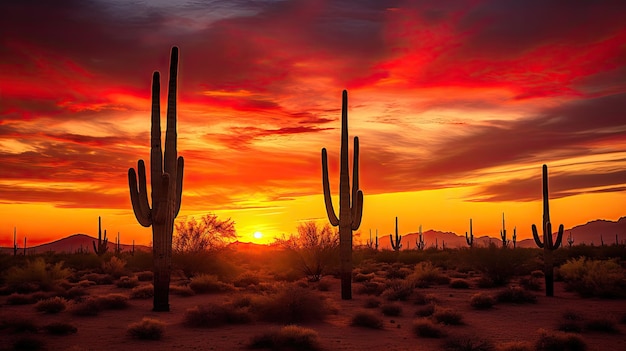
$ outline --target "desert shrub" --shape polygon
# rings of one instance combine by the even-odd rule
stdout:
[[[118,310],[125,309],[129,307],[128,301],[128,297],[124,295],[120,294],[109,294],[102,296],[98,297],[96,301],[102,309],[109,310]]]
[[[33,296],[32,294],[26,294],[14,293],[10,295],[9,295],[6,300],[6,304],[11,305],[22,305],[33,304],[37,302],[37,301]]]
[[[506,342],[508,343],[503,343],[498,345],[497,348],[498,351],[533,351],[533,348],[531,343],[527,342]]]
[[[139,280],[135,277],[122,276],[116,283],[116,286],[120,288],[132,289],[133,288],[138,286],[139,284]]]
[[[95,284],[100,285],[104,285],[113,284],[113,280],[114,280],[112,276],[108,274],[92,273],[90,273],[83,276],[83,279],[94,282]]]
[[[492,288],[496,287],[496,283],[490,278],[485,276],[481,276],[477,281],[477,286],[482,289],[485,289]]]
[[[67,302],[64,298],[58,297],[54,297],[44,300],[40,301],[35,305],[35,309],[40,312],[48,313],[49,314],[53,314],[58,313],[65,310],[67,306]]]
[[[474,337],[464,336],[458,336],[447,339],[443,346],[443,350],[448,351],[495,351],[495,347],[490,341],[483,339]]]
[[[17,316],[18,317],[6,318],[0,321],[0,330],[4,330],[12,334],[28,332],[34,333],[38,330],[37,326],[33,320],[24,318],[23,317]]]
[[[442,308],[440,309],[436,309],[432,316],[434,320],[440,323],[447,325],[460,325],[464,324],[462,315],[458,312],[452,309]]]
[[[284,323],[294,323],[324,320],[327,315],[331,312],[327,301],[323,300],[322,297],[313,291],[296,285],[290,284],[281,289],[277,292],[266,297],[258,300],[253,307],[260,317],[268,321]]]
[[[383,322],[382,318],[375,314],[369,311],[362,311],[356,313],[351,320],[351,325],[354,326],[369,328],[374,329],[383,329]]]
[[[154,275],[152,271],[143,271],[141,272],[134,273],[139,281],[153,281]]]
[[[364,274],[362,273],[358,273],[354,275],[353,281],[356,282],[364,282],[372,280],[374,277],[375,279],[375,273]]]
[[[418,309],[415,313],[416,316],[421,317],[428,317],[433,315],[435,311],[435,305],[431,304],[429,304],[422,308]]]
[[[589,331],[607,333],[614,334],[620,331],[617,329],[615,321],[607,318],[597,318],[589,320],[585,323],[585,329]]]
[[[43,329],[50,334],[57,335],[68,335],[73,334],[77,332],[77,328],[73,325],[68,323],[56,322],[55,323],[51,323],[44,326]]]
[[[202,274],[192,278],[189,286],[194,292],[198,294],[213,293],[224,292],[232,290],[232,286],[218,280],[218,276],[206,274]]]
[[[497,293],[496,298],[497,301],[503,303],[513,303],[518,304],[533,303],[537,303],[537,297],[532,293],[528,291],[518,287],[510,287]]]
[[[245,272],[237,277],[233,282],[234,287],[240,287],[244,288],[249,286],[252,285],[257,285],[259,284],[261,280],[258,275],[249,272]]]
[[[412,281],[408,280],[393,280],[388,283],[387,287],[380,296],[390,301],[405,301],[410,298],[413,293],[414,289],[414,285]]]
[[[569,332],[580,333],[582,330],[582,317],[579,313],[572,311],[567,311],[563,313],[562,318],[557,327],[558,330],[565,332]]]
[[[322,280],[321,278],[317,284],[317,287],[319,291],[329,291],[333,283],[332,281],[328,279],[322,278]]]
[[[431,302],[431,298],[422,293],[418,291],[414,291],[412,295],[413,300],[415,305],[423,305],[427,304]]]
[[[542,279],[544,278],[538,278],[531,275],[532,276],[520,278],[519,283],[524,289],[535,291],[541,291],[542,287]]]
[[[402,312],[402,308],[400,305],[393,303],[389,303],[381,306],[381,310],[384,315],[387,316],[399,316]]]
[[[563,280],[570,291],[574,291],[585,297],[589,297],[594,296],[608,298],[621,298],[626,297],[626,273],[616,260],[589,260],[583,256],[577,259],[571,259],[559,267],[558,274]]]
[[[154,295],[154,288],[152,284],[148,284],[150,285],[145,285],[136,287],[131,290],[130,294],[130,298],[133,299],[148,299],[153,297]]]
[[[358,285],[355,290],[357,294],[364,294],[369,295],[380,296],[386,288],[385,284],[380,282],[368,281],[370,282],[365,282]]]
[[[66,291],[63,295],[67,298],[70,299],[75,299],[80,298],[88,294],[86,290],[83,287],[79,286],[75,286]]]
[[[578,335],[574,334],[557,332],[555,333],[550,333],[544,330],[540,331],[541,334],[535,345],[535,351],[586,351],[587,346],[583,339]]]
[[[450,278],[446,276],[442,275],[440,269],[436,267],[429,261],[424,261],[426,262],[421,262],[416,265],[413,271],[406,279],[411,282],[413,286],[426,286],[430,283],[439,284],[447,284],[450,282]]]
[[[85,279],[83,280],[78,281],[76,287],[86,288],[92,286],[96,285],[96,283],[97,282]]]
[[[133,338],[147,340],[160,340],[165,332],[165,323],[157,319],[149,318],[143,318],[141,322],[138,322],[130,324],[127,329],[127,334]]]
[[[250,323],[253,319],[248,307],[241,307],[230,304],[209,304],[192,307],[185,312],[184,321],[185,325],[192,327],[204,327],[208,328],[217,327],[227,324],[243,324]]]
[[[170,293],[176,295],[184,297],[188,297],[196,295],[195,294],[194,290],[192,289],[188,286],[170,286]]]
[[[55,264],[46,264],[45,260],[41,257],[34,260],[28,260],[24,266],[12,266],[3,275],[5,283],[12,291],[27,293],[40,290],[47,291],[53,290],[57,283],[71,275],[71,271],[67,268],[63,268],[63,262],[59,262]]]
[[[108,274],[114,278],[114,279],[118,279],[123,276],[128,275],[128,270],[126,267],[127,262],[123,259],[119,258],[113,255],[108,262],[104,262],[102,268],[104,273]]]
[[[376,308],[380,306],[381,305],[381,301],[377,298],[373,297],[370,297],[365,300],[364,305],[365,308]]]
[[[439,326],[435,325],[432,321],[425,319],[420,319],[413,321],[412,327],[413,331],[417,336],[427,338],[441,338],[445,336],[444,332]]]
[[[531,272],[530,275],[533,278],[540,279],[544,279],[545,275],[543,271],[539,270],[535,270]]]
[[[495,302],[495,299],[491,296],[484,293],[478,293],[471,296],[470,300],[470,304],[473,308],[482,310],[492,308]]]
[[[512,276],[529,274],[535,267],[532,263],[532,258],[535,254],[534,250],[518,248],[514,250],[504,249],[492,244],[485,248],[475,248],[467,252],[467,264],[472,268],[482,273],[484,277],[490,280],[494,286],[502,286],[508,283]]]
[[[73,305],[71,309],[71,314],[78,316],[94,316],[98,315],[102,308],[97,300],[92,298],[86,300],[79,303]]]
[[[284,327],[277,331],[272,331],[252,337],[248,345],[251,349],[263,349],[268,348],[274,350],[291,350],[314,351],[321,349],[318,333],[314,330],[293,325],[289,325]]]
[[[469,289],[470,287],[469,283],[467,280],[463,279],[455,279],[451,280],[449,285],[451,288],[458,289]]]
[[[13,350],[40,350],[45,349],[45,343],[39,338],[35,336],[31,335],[22,336],[17,339],[13,344]]]

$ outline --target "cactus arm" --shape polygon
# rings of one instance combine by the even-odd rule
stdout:
[[[561,245],[564,228],[562,223],[559,227],[556,239],[553,244],[551,249],[554,250],[560,247]],[[551,234],[551,231],[550,232]]]
[[[396,250],[395,244],[393,240],[393,235],[391,234],[389,234],[390,242],[393,250]]]
[[[170,71],[169,77],[167,114],[166,125],[164,164],[164,172],[169,174],[171,183],[170,186],[177,186],[176,178],[178,175],[177,162],[177,124],[176,120],[177,102],[177,82],[178,60],[178,48],[174,47],[171,52]]]
[[[354,225],[356,223],[360,223],[360,218],[356,218],[361,210],[359,210],[359,206],[362,206],[362,197],[360,203],[358,198],[359,186],[359,141],[358,137],[354,137],[353,163],[352,182],[352,188],[351,197],[352,201],[351,206],[351,213],[353,229],[354,230],[358,229],[358,224],[355,228]]]
[[[177,217],[181,207],[182,200],[183,178],[184,164],[184,160],[182,156],[178,157],[177,168],[176,184],[175,201],[175,208],[174,217]]]
[[[539,248],[544,248],[544,245],[539,237],[536,226],[534,223],[532,226],[532,231],[534,240],[536,244]]]
[[[140,224],[145,227],[149,227],[152,222],[150,216],[150,210],[147,196],[145,166],[143,160],[138,161],[139,188],[137,188],[137,176],[134,169],[130,168],[128,172],[129,185],[131,201],[132,206],[135,216]]]
[[[95,252],[98,256],[99,254],[99,252],[97,246],[96,248],[96,244],[95,241],[92,241],[93,248],[94,250],[94,254]]]
[[[323,190],[326,209],[329,220],[332,226],[339,226],[339,220],[336,215],[333,206],[330,189],[328,172],[327,157],[327,153],[324,147],[321,154],[322,162],[322,172]]]
[[[151,177],[152,197],[153,211],[156,211],[157,198],[161,195],[159,190],[161,185],[160,179],[161,178],[153,175],[159,175],[163,173],[163,160],[161,142],[160,113],[160,76],[159,72],[153,72],[152,93],[151,131],[151,143],[150,166]]]
[[[353,204],[353,208],[352,225],[351,224],[352,230],[357,230],[359,227],[362,219],[363,201],[363,194],[361,190],[358,190],[356,194],[356,199]]]

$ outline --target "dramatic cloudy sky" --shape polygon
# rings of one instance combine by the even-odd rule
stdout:
[[[597,218],[616,220],[626,214],[626,1],[514,0],[404,1],[237,0],[233,1],[5,0],[0,2],[0,235],[5,246],[15,228],[36,243],[78,232],[96,234],[98,215],[111,232],[121,231],[122,240],[149,243],[151,230],[140,227],[131,211],[126,179],[128,168],[149,157],[150,91],[152,71],[159,70],[166,81],[171,46],[180,47],[178,130],[180,154],[186,159],[182,210],[178,220],[211,212],[234,219],[242,241],[249,241],[256,230],[268,237],[293,231],[301,220],[325,220],[321,188],[320,149],[328,148],[333,194],[337,193],[341,90],[348,89],[350,134],[361,137],[360,183],[366,198],[361,231],[378,228],[382,233],[391,232],[397,215],[402,232],[415,232],[418,227],[463,233],[473,217],[475,234],[496,236],[504,211],[509,231],[515,225],[521,238],[530,237],[530,225],[541,221],[541,164],[549,164],[553,221],[569,227]],[[165,106],[165,82],[160,95]]]

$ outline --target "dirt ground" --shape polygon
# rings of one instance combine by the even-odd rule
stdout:
[[[228,299],[229,294],[211,294],[188,297],[170,296],[171,313],[151,313],[152,300],[129,300],[131,306],[127,309],[102,311],[97,317],[77,317],[67,311],[51,315],[37,312],[32,305],[13,306],[5,304],[6,297],[0,297],[0,319],[31,318],[40,326],[53,322],[68,322],[78,327],[78,333],[66,336],[52,336],[41,333],[37,336],[43,339],[48,350],[243,350],[252,336],[281,327],[275,324],[263,323],[229,326],[211,329],[203,328],[190,328],[183,325],[183,319],[186,309],[209,302],[221,302]],[[626,313],[626,303],[622,300],[582,299],[575,294],[565,291],[561,283],[555,283],[555,297],[549,299],[537,291],[538,303],[524,305],[498,304],[488,310],[474,310],[469,303],[470,297],[477,292],[495,294],[498,289],[453,289],[446,286],[435,286],[423,289],[425,293],[436,297],[438,306],[454,309],[462,314],[465,324],[461,326],[442,326],[448,335],[467,335],[487,339],[498,345],[509,342],[535,342],[538,338],[540,329],[555,331],[564,311],[574,311],[589,319],[602,317],[615,320],[620,333],[612,334],[586,331],[580,334],[592,351],[626,351],[626,325],[618,323],[620,317]],[[338,313],[329,317],[325,322],[302,325],[318,332],[324,350],[440,350],[445,339],[429,339],[416,336],[411,327],[415,311],[423,307],[415,305],[411,302],[402,302],[402,314],[398,317],[384,317],[384,329],[378,330],[350,326],[351,317],[362,308],[368,295],[355,295],[352,301],[342,301],[339,297],[339,281],[335,280],[329,291],[320,293],[333,300],[338,308]],[[141,341],[130,338],[126,333],[127,325],[139,321],[144,317],[157,318],[167,324],[164,338],[158,341]],[[106,285],[87,288],[91,296],[113,293],[128,294],[129,290]],[[9,349],[16,337],[0,329],[0,350]],[[381,315],[380,309],[374,309]]]

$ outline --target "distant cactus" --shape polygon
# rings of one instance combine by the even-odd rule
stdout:
[[[131,256],[134,256],[135,252],[135,240],[133,240],[132,243],[132,251],[130,252]]]
[[[24,239],[23,254],[25,257],[26,255],[27,241],[27,237],[25,235]]]
[[[16,238],[16,227],[14,227],[14,244],[13,248],[14,256],[18,255],[17,254],[18,248]]]
[[[419,229],[419,235],[417,240],[416,238],[416,246],[419,251],[424,250],[425,246],[425,244],[422,231],[422,227],[420,224]]]
[[[348,132],[347,93],[345,89],[342,94],[342,115],[340,165],[339,208],[339,218],[335,213],[332,202],[329,180],[327,160],[327,152],[324,147],[321,152],[323,191],[327,215],[332,226],[339,226],[340,252],[340,264],[341,296],[342,300],[350,300],[352,296],[351,284],[352,280],[352,231],[358,229],[361,223],[363,206],[363,194],[359,187],[359,173],[358,169],[359,149],[359,137],[354,137],[352,184],[352,190],[350,190],[350,183],[348,149]]]
[[[505,248],[506,248],[508,244],[506,231],[505,224],[505,219],[504,214],[503,212],[502,219],[502,229],[500,233],[502,243],[502,247]]]
[[[108,250],[108,239],[106,233],[106,228],[104,231],[104,238],[102,238],[101,219],[101,217],[98,217],[98,241],[97,246],[95,241],[92,241],[94,252],[99,256],[101,256],[105,254]]]
[[[512,238],[513,247],[515,250],[516,246],[517,239],[516,232],[516,227],[514,227]]]
[[[603,237],[604,236],[600,235],[601,247],[604,247],[605,246],[604,242]]]
[[[556,241],[553,241],[552,232],[552,225],[550,221],[549,208],[548,175],[548,170],[546,165],[544,164],[542,168],[543,209],[543,242],[541,241],[535,224],[532,225],[532,229],[534,240],[538,247],[544,249],[544,271],[546,291],[546,296],[554,296],[554,284],[553,261],[552,251],[556,250],[561,244],[564,228],[562,224],[559,227]]]
[[[392,234],[389,234],[391,245],[393,250],[397,252],[402,248],[401,239],[402,241],[402,236],[398,234],[398,219],[396,216],[395,223],[395,241]]]
[[[442,250],[445,250],[445,240],[442,239]]]
[[[474,238],[472,228],[472,220],[470,217],[470,224],[469,235],[468,237],[468,232],[465,233],[466,241],[469,247],[472,248],[473,246]]]
[[[575,241],[572,235],[571,230],[567,239],[568,246],[571,248],[573,245]]]
[[[118,232],[116,240],[115,253],[116,256],[119,256],[121,253],[123,249],[121,248],[120,239],[120,232]]]
[[[183,182],[184,158],[177,156],[177,98],[178,48],[174,46],[171,51],[168,89],[167,124],[165,135],[165,149],[163,153],[161,135],[160,90],[160,75],[158,71],[153,73],[152,86],[151,133],[150,171],[152,203],[151,209],[148,200],[145,165],[143,160],[138,161],[136,173],[134,168],[129,168],[128,175],[130,195],[133,211],[140,225],[147,227],[152,226],[153,238],[153,265],[154,281],[153,311],[158,312],[169,311],[169,288],[171,275],[172,257],[172,239],[175,219],[179,212],[181,205]]]
[[[373,249],[376,251],[377,251],[379,246],[378,235],[378,230],[376,230],[376,234],[375,239],[376,240],[372,239],[372,233],[370,228],[370,237],[366,244],[368,248]]]

